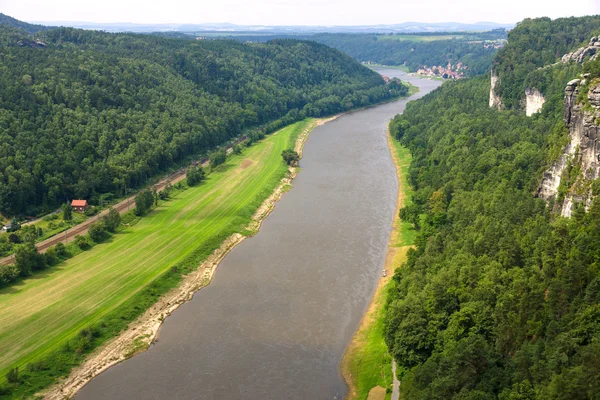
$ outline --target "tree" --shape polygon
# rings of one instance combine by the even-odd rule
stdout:
[[[22,241],[19,235],[18,235],[14,233],[10,233],[8,237],[9,242],[15,244],[20,244]]]
[[[105,226],[103,222],[98,222],[91,224],[88,230],[88,234],[93,241],[97,243],[101,242],[105,239],[107,235],[107,231]]]
[[[64,244],[61,242],[60,242],[56,244],[55,248],[56,250],[56,254],[61,257],[65,257],[67,254],[66,248]]]
[[[226,152],[223,148],[219,150],[212,153],[211,154],[209,158],[210,160],[210,164],[211,168],[214,168],[226,162]]]
[[[235,144],[232,148],[232,153],[237,155],[241,154],[242,150],[240,144]]]
[[[103,216],[103,221],[104,225],[109,232],[114,232],[117,230],[121,223],[121,217],[118,211],[112,207],[109,210],[108,214],[104,217]]]
[[[19,223],[16,218],[13,218],[7,231],[8,232],[13,232],[17,231],[21,229],[21,225]]]
[[[140,192],[135,198],[136,207],[135,212],[136,215],[141,216],[145,215],[151,208],[154,202],[154,196],[150,190],[145,189]]]
[[[84,236],[80,235],[76,235],[74,239],[76,245],[82,250],[86,250],[90,248],[91,247],[89,242],[87,238]]]
[[[47,250],[43,255],[45,262],[46,265],[51,266],[55,265],[58,261],[58,255],[56,249],[56,247],[51,247],[47,249]]]
[[[10,369],[8,373],[6,374],[6,378],[9,383],[18,383],[19,381],[19,368],[17,367]]]
[[[283,160],[285,161],[287,165],[293,166],[297,166],[300,158],[298,153],[296,151],[289,149],[285,149],[282,153]]]
[[[35,270],[42,269],[45,265],[43,257],[39,253],[34,243],[32,242],[27,242],[20,245],[15,246],[15,264],[19,270],[21,276],[26,276]]]
[[[390,133],[394,136],[396,140],[400,141],[403,137],[405,133],[410,127],[410,123],[406,119],[402,118],[402,115],[398,115],[391,122],[389,127]]]
[[[63,219],[65,221],[71,221],[72,219],[72,208],[70,204],[66,203],[62,205],[62,209]]]
[[[186,172],[187,184],[190,186],[194,186],[202,180],[204,179],[205,175],[205,173],[202,167],[197,167],[194,165],[190,165],[192,166],[189,166]]]
[[[69,28],[56,28],[45,30],[43,40],[57,57],[48,57],[48,51],[27,51],[27,71],[23,70],[23,48],[13,45],[29,35],[0,23],[0,45],[3,51],[1,84],[3,96],[0,100],[0,126],[14,125],[13,118],[27,122],[20,130],[18,141],[10,129],[0,129],[0,142],[3,146],[0,161],[0,213],[7,215],[31,214],[58,208],[66,197],[88,198],[94,203],[109,193],[125,194],[128,188],[141,188],[149,178],[154,177],[193,154],[210,152],[244,134],[256,142],[265,134],[306,117],[345,110],[349,107],[368,105],[395,97],[401,92],[395,84],[386,85],[379,75],[330,47],[308,41],[279,40],[251,45],[220,40],[198,43],[182,39],[85,31]],[[218,150],[212,157],[211,167],[215,168],[226,160],[225,150]],[[202,109],[201,113],[188,113],[187,110]],[[57,119],[43,118],[49,115],[61,115]],[[171,101],[176,92],[178,102]],[[60,77],[50,71],[61,71]],[[233,146],[236,154],[241,146]]]

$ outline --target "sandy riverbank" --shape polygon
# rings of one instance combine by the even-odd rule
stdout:
[[[395,270],[400,265],[406,260],[407,251],[412,246],[398,246],[400,239],[400,232],[399,225],[401,221],[398,216],[400,209],[405,205],[406,189],[402,180],[401,162],[396,151],[391,136],[388,132],[387,138],[389,147],[396,170],[398,181],[398,195],[384,268],[387,276],[381,276],[370,304],[363,318],[344,355],[341,365],[341,373],[349,388],[346,400],[358,399],[357,376],[353,376],[353,366],[361,363],[365,345],[373,331],[387,300],[387,291]],[[386,394],[385,388],[374,386],[369,393],[368,400],[384,399]]]
[[[148,348],[156,338],[161,325],[164,319],[185,302],[191,300],[195,292],[208,285],[211,281],[221,260],[239,243],[247,237],[240,234],[234,234],[224,241],[222,245],[216,250],[194,271],[183,278],[180,285],[163,296],[149,309],[118,336],[91,354],[83,364],[73,369],[68,377],[39,394],[45,399],[60,399],[69,398],[95,377],[110,367]],[[247,227],[247,231],[256,233],[259,229],[262,222],[272,211],[276,203],[288,189],[300,170],[298,167],[290,167],[287,174],[273,192],[256,211],[251,221]],[[298,135],[294,148],[301,157],[304,144],[310,132],[316,127],[324,124],[340,116],[333,117],[316,120]]]

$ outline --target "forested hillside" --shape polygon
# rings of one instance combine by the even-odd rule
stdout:
[[[575,18],[564,18],[553,20],[547,18],[527,19],[517,24],[515,28],[509,32],[508,44],[498,52],[498,56],[494,60],[492,68],[499,79],[499,83],[495,88],[505,107],[510,108],[518,108],[527,86],[540,86],[536,83],[544,73],[535,71],[539,68],[558,62],[563,55],[589,42],[591,37],[600,34],[600,15]]]
[[[340,52],[317,43],[293,40],[277,40],[264,44],[244,44],[233,41],[192,41],[131,34],[117,34],[61,28],[38,32],[36,38],[13,26],[0,26],[0,212],[6,215],[35,214],[74,197],[97,201],[99,194],[121,194],[128,188],[140,186],[149,178],[188,156],[210,149],[250,129],[270,131],[282,125],[310,116],[323,116],[384,100],[407,92],[407,87],[397,83],[385,85],[381,77]]]
[[[598,67],[571,63],[544,68],[536,73],[547,81],[546,103],[541,113],[528,117],[519,110],[499,111],[488,107],[489,78],[481,77],[444,84],[439,90],[408,106],[403,116],[396,117],[390,127],[392,135],[409,148],[413,156],[409,174],[415,192],[412,204],[401,211],[402,218],[413,223],[418,232],[417,247],[410,252],[407,263],[397,270],[386,316],[386,342],[401,367],[403,399],[595,399],[600,392],[600,199],[596,197],[587,211],[582,205],[575,205],[572,218],[566,219],[552,213],[546,202],[535,197],[543,172],[563,149],[568,132],[563,121],[563,101],[565,82],[583,72],[600,74]],[[521,76],[577,47],[599,25],[587,24],[599,17],[564,20],[526,20],[510,33],[508,48],[497,55],[495,66],[528,65],[529,71],[500,72],[505,88],[511,87],[512,72]],[[556,32],[540,38],[539,33]],[[518,37],[517,45],[509,42]]]
[[[499,45],[497,41],[506,38],[506,32],[503,28],[494,31],[473,33],[445,33],[441,32],[397,35],[334,33],[326,33],[306,35],[273,35],[277,37],[294,37],[318,42],[342,51],[360,62],[369,62],[393,66],[406,65],[412,73],[424,66],[446,66],[450,63],[455,67],[459,62],[468,68],[462,72],[467,76],[474,76],[487,72],[498,49],[493,47]],[[271,40],[272,35],[241,34],[230,37],[240,41],[262,42]],[[174,35],[168,33],[159,35]]]
[[[40,31],[48,30],[53,28],[43,25],[31,24],[23,22],[2,13],[0,13],[0,25],[20,29],[31,34],[34,34]]]
[[[406,65],[412,72],[424,66],[445,66],[449,63],[455,65],[460,62],[469,68],[465,71],[467,76],[474,76],[487,72],[498,49],[491,47],[486,47],[480,41],[473,43],[469,40],[459,39],[424,41],[406,41],[390,39],[382,40],[375,35],[353,34],[324,34],[315,36],[311,39],[343,51],[359,61],[368,61],[388,65]]]

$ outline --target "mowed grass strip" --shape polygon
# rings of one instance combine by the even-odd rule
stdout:
[[[398,177],[400,190],[402,190],[402,207],[408,206],[412,204],[412,194],[413,192],[408,181],[408,171],[412,160],[412,156],[407,148],[402,146],[396,139],[391,139],[392,151],[395,152],[395,161],[400,172]],[[395,245],[396,247],[411,246],[415,244],[417,232],[412,224],[398,218],[396,222],[399,233],[397,237],[398,241]]]
[[[101,320],[175,265],[187,261],[200,251],[206,257],[206,245],[216,249],[223,239],[236,232],[242,232],[256,210],[278,184],[288,169],[282,160],[281,153],[284,149],[292,147],[299,133],[313,122],[305,120],[285,128],[231,158],[197,186],[178,193],[174,198],[158,207],[132,227],[126,229],[109,240],[57,266],[0,291],[0,380],[9,369],[18,366],[23,370],[26,365],[44,358],[74,337],[84,328]]]

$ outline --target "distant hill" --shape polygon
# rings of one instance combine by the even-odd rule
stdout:
[[[269,132],[283,125],[308,117],[329,115],[388,99],[408,90],[406,86],[395,83],[387,85],[380,76],[339,51],[315,42],[294,40],[275,40],[265,44],[248,44],[227,40],[183,40],[128,33],[118,34],[69,28],[43,29],[3,16],[10,25],[0,25],[0,133],[0,212],[9,215],[34,215],[40,211],[53,209],[67,198],[85,198],[93,204],[100,196],[121,195],[125,189],[143,185],[147,178],[161,173],[186,157],[210,150],[241,134],[260,129]],[[34,39],[23,29],[39,32]]]
[[[38,32],[47,30],[53,28],[51,27],[42,25],[30,24],[16,19],[1,13],[0,14],[0,25],[5,26],[21,29],[31,34],[34,34]]]
[[[374,25],[338,26],[276,26],[240,25],[225,23],[181,24],[140,24],[123,22],[119,23],[102,23],[67,21],[51,22],[54,25],[60,25],[84,29],[104,30],[110,32],[136,32],[141,33],[174,31],[183,32],[193,32],[198,33],[211,31],[232,32],[280,33],[379,33],[400,32],[404,33],[417,32],[451,32],[474,31],[487,31],[500,28],[511,29],[516,24],[502,24],[491,22],[480,22],[471,24],[450,22],[444,23],[407,22],[396,24]]]

